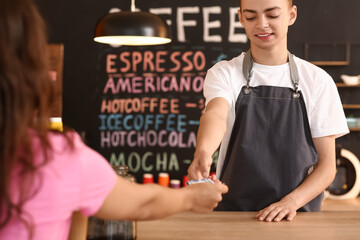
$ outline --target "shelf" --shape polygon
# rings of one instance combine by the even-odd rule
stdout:
[[[360,131],[360,127],[349,127],[349,130],[352,131]]]
[[[359,197],[355,199],[346,199],[342,200],[325,198],[324,202],[323,200],[322,211],[359,211],[360,209],[360,197]]]
[[[343,104],[343,108],[346,109],[360,109],[360,104]]]
[[[350,43],[305,43],[304,46],[304,59],[310,62],[315,65],[320,66],[346,66],[350,65],[351,45]],[[317,55],[323,56],[322,55],[320,49],[324,49],[325,46],[329,53],[330,52],[337,51],[337,54],[339,54],[343,55],[343,57],[339,59],[329,60],[334,58],[328,56],[328,60],[311,60],[310,52],[314,54],[318,48]],[[342,52],[339,52],[339,48],[340,50]]]
[[[310,61],[310,63],[311,63],[318,66],[346,66],[350,64],[348,61]]]
[[[336,83],[336,86],[339,87],[360,87],[360,84],[353,85],[349,85],[344,83]]]

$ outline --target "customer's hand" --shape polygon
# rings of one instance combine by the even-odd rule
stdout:
[[[212,211],[218,204],[222,199],[222,194],[227,193],[229,187],[219,182],[213,183],[199,183],[190,185],[185,187],[184,190],[188,192],[189,201],[190,205],[190,210],[194,212],[201,213],[207,213]]]

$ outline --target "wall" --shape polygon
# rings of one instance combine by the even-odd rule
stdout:
[[[124,163],[131,166],[134,173],[140,181],[143,172],[150,171],[156,173],[163,171],[169,172],[172,178],[180,178],[184,175],[194,152],[196,131],[203,106],[202,87],[203,79],[207,69],[221,59],[230,59],[249,47],[244,31],[237,23],[235,13],[239,2],[235,0],[227,1],[203,0],[194,1],[186,0],[153,0],[136,0],[136,7],[144,11],[157,11],[163,8],[167,13],[160,15],[172,24],[173,42],[168,45],[152,47],[123,47],[115,48],[93,42],[93,34],[96,22],[112,8],[130,10],[130,1],[110,0],[64,0],[58,1],[36,0],[48,25],[50,43],[64,43],[63,106],[63,122],[78,131],[86,133],[86,142],[113,163]],[[335,0],[295,1],[299,13],[297,21],[289,30],[289,50],[300,58],[305,58],[304,43],[310,43],[312,48],[319,43],[328,44],[325,52],[331,60],[342,58],[341,44],[351,43],[351,65],[343,66],[324,67],[332,76],[336,82],[341,82],[340,74],[359,75],[360,55],[360,22],[357,14],[360,4],[358,0],[339,1]],[[104,102],[111,100],[117,100],[119,104],[127,99],[140,102],[144,109],[129,108],[127,111],[119,109],[114,114],[107,112]],[[358,145],[360,133],[355,132],[336,141],[360,156]],[[343,103],[360,103],[359,88],[355,89],[341,89]],[[316,60],[324,60],[324,51],[316,53],[316,49],[308,56]],[[124,116],[132,115],[131,121],[136,118],[139,123],[133,122],[127,126],[123,126]],[[119,61],[121,56],[139,62],[129,61],[131,68],[127,68],[126,61]],[[359,115],[360,110],[347,113]],[[117,89],[121,80],[123,89]],[[333,51],[335,46],[340,46],[340,50]],[[203,16],[209,16],[207,23]],[[152,59],[145,63],[144,58]],[[125,85],[128,79],[130,86]]]

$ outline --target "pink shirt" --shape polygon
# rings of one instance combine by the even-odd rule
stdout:
[[[60,240],[67,239],[69,232],[71,221],[72,211],[80,210],[85,215],[89,216],[95,214],[101,206],[104,200],[111,191],[116,181],[117,176],[107,161],[99,154],[82,143],[78,134],[72,134],[74,141],[74,150],[70,149],[64,136],[60,134],[53,133],[49,133],[49,138],[52,144],[54,151],[51,160],[48,164],[41,168],[40,172],[42,177],[40,188],[34,197],[26,203],[24,207],[25,211],[31,214],[35,226],[34,233],[34,240]],[[15,239],[17,240],[28,239],[28,232],[24,224],[16,219],[12,219],[8,225],[0,231],[0,239]],[[17,179],[14,173],[14,180],[12,188],[13,192],[12,198],[16,199],[18,188]],[[39,141],[34,136],[34,141],[35,153],[39,153]],[[36,161],[41,162],[41,154],[36,154]]]

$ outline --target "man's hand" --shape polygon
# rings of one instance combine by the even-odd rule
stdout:
[[[279,222],[284,219],[291,221],[296,216],[296,212],[297,208],[295,203],[292,200],[284,198],[281,201],[274,203],[267,207],[259,211],[256,217],[259,221],[263,221],[270,222],[274,221],[275,222]]]
[[[189,180],[195,180],[203,178],[208,178],[209,176],[211,166],[212,162],[212,156],[208,155],[205,153],[199,153],[201,154],[195,153],[194,159],[188,169],[188,174]]]

